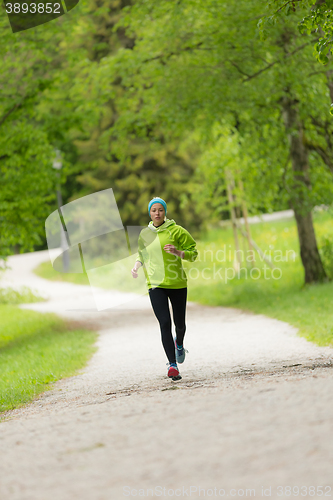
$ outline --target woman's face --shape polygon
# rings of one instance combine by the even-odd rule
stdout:
[[[154,225],[158,226],[162,224],[164,220],[165,212],[163,205],[160,203],[154,203],[151,208],[150,211],[150,215]]]

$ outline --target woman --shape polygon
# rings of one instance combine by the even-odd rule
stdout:
[[[138,257],[132,270],[133,279],[138,277],[138,269],[143,265],[146,277],[149,294],[153,310],[160,324],[162,342],[168,361],[168,376],[177,379],[181,378],[177,364],[184,362],[186,350],[183,345],[183,341],[186,328],[185,320],[187,295],[187,277],[182,265],[181,258],[193,262],[197,257],[196,242],[187,230],[180,226],[174,221],[166,218],[167,204],[162,198],[156,197],[148,203],[148,212],[152,220],[148,223],[148,227],[141,231],[139,238]],[[176,333],[176,337],[172,337],[170,312],[168,298],[171,302]]]

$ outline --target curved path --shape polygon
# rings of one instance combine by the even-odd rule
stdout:
[[[319,489],[314,496],[310,486],[323,487],[323,493],[333,496],[333,483],[331,442],[333,438],[332,374],[333,352],[331,348],[320,348],[299,337],[295,328],[283,322],[229,308],[215,308],[188,303],[186,344],[189,354],[181,368],[182,380],[175,383],[166,378],[166,359],[161,345],[158,327],[147,296],[132,300],[114,310],[97,312],[90,287],[50,281],[34,276],[32,269],[48,258],[48,251],[10,257],[10,269],[0,284],[16,287],[26,285],[48,297],[49,301],[21,306],[41,311],[51,311],[70,319],[81,321],[99,329],[98,350],[80,375],[58,382],[27,407],[7,413],[8,419],[0,424],[0,442],[3,458],[0,463],[0,498],[8,500],[105,500],[136,496],[187,497],[263,497],[262,487],[271,498],[287,498],[288,486],[295,487],[294,497],[312,498],[321,496]]]

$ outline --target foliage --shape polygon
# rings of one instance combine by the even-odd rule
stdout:
[[[137,38],[134,49],[122,49],[105,63],[106,75],[116,70],[126,85],[126,92],[118,99],[122,112],[113,126],[113,133],[125,137],[132,129],[141,130],[157,122],[162,123],[172,136],[179,137],[197,132],[196,137],[206,137],[200,144],[203,155],[201,162],[204,186],[206,182],[216,189],[214,197],[221,210],[221,204],[218,200],[223,190],[223,163],[228,163],[228,149],[224,144],[237,129],[240,147],[237,161],[233,161],[233,170],[241,168],[251,210],[286,208],[296,196],[295,179],[289,156],[289,138],[296,130],[286,131],[283,107],[284,100],[289,99],[298,105],[298,111],[309,149],[314,152],[309,158],[311,188],[304,191],[304,210],[308,210],[316,204],[328,202],[332,195],[332,169],[329,163],[331,151],[326,139],[330,135],[332,126],[327,120],[330,81],[316,69],[316,64],[313,60],[309,41],[297,32],[297,23],[291,17],[272,27],[269,38],[262,44],[256,37],[256,18],[261,12],[261,7],[255,2],[229,2],[218,5],[212,1],[187,0],[176,4],[161,0],[155,3],[139,1],[127,9],[117,26],[126,27],[128,36]],[[216,127],[230,129],[229,137],[216,139]],[[215,169],[208,160],[213,150],[219,163]],[[202,206],[209,190],[203,189]],[[298,190],[305,189],[299,184]]]
[[[67,199],[69,200],[111,187],[114,189],[116,199],[124,225],[134,224],[145,225],[148,219],[147,208],[148,201],[154,196],[159,195],[167,199],[169,212],[179,224],[186,226],[190,231],[198,232],[204,220],[205,212],[197,212],[191,195],[197,186],[193,186],[193,177],[199,153],[198,146],[185,140],[181,142],[170,137],[162,122],[155,122],[143,127],[133,127],[123,135],[112,127],[124,113],[120,103],[124,94],[128,97],[126,84],[117,71],[110,73],[110,63],[121,49],[132,50],[135,40],[125,34],[124,28],[114,28],[121,15],[121,9],[128,4],[124,1],[98,2],[91,1],[86,4],[83,16],[79,18],[76,27],[76,37],[66,40],[67,49],[72,52],[79,49],[85,56],[85,60],[76,65],[76,73],[72,80],[70,95],[73,100],[83,98],[80,108],[87,113],[81,128],[71,130],[71,138],[77,152],[72,171],[75,176],[76,187]]]
[[[266,39],[268,35],[271,26],[280,21],[282,15],[289,16],[294,14],[298,20],[298,28],[301,34],[306,33],[309,35],[320,34],[314,46],[314,55],[321,64],[326,65],[329,61],[331,55],[333,39],[333,0],[324,0],[270,0],[267,2],[268,14],[260,19],[258,23],[261,39]],[[299,14],[304,16],[300,21]]]
[[[64,120],[64,114],[59,103],[52,116],[51,124],[44,109],[52,91],[59,88],[61,77],[57,48],[60,42],[62,33],[57,31],[60,21],[12,35],[4,16],[0,20],[1,45],[0,50],[1,63],[0,80],[1,89],[0,104],[0,147],[1,151],[0,162],[1,189],[0,194],[0,219],[1,223],[0,246],[0,255],[5,256],[11,253],[14,246],[18,246],[23,251],[30,251],[41,242],[44,235],[43,222],[49,213],[51,207],[55,205],[56,197],[55,193],[58,180],[56,173],[52,166],[57,139],[66,133],[69,123]]]

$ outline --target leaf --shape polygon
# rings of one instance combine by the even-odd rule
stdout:
[[[326,65],[329,61],[328,57],[324,55],[321,53],[319,53],[318,58],[319,62],[323,64],[324,65]]]

